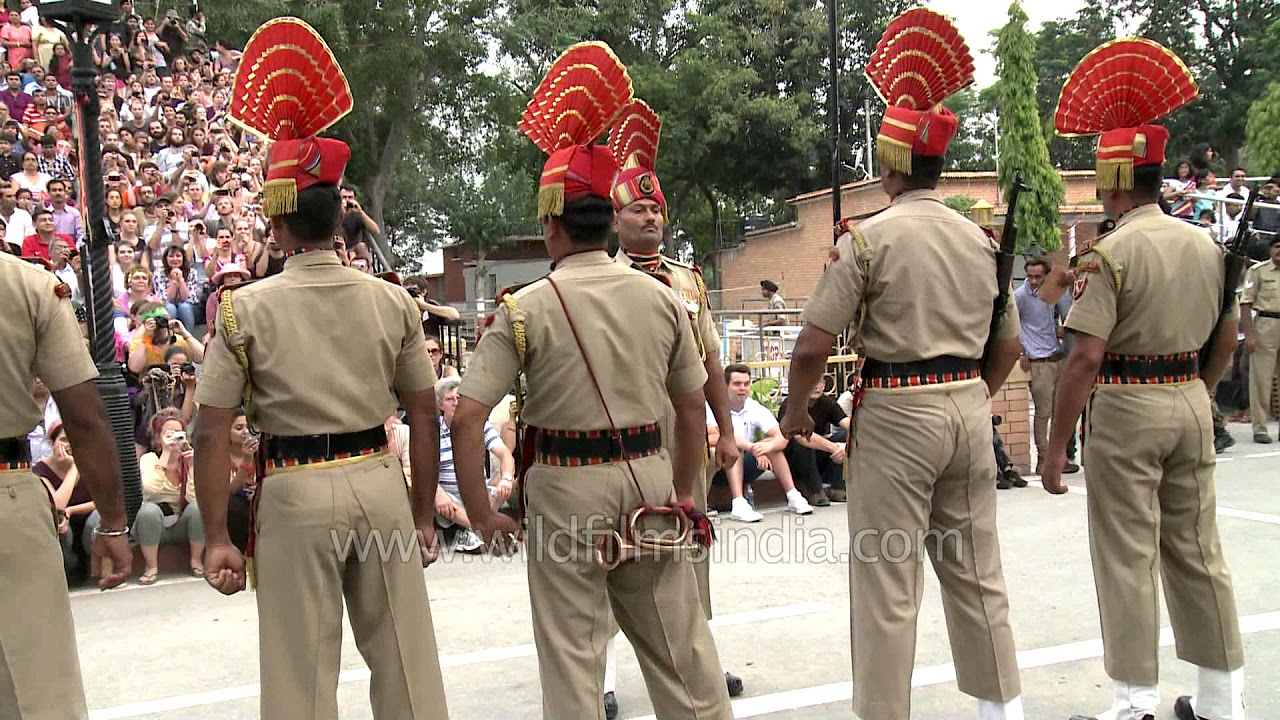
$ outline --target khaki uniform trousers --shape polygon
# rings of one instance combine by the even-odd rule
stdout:
[[[603,677],[606,643],[613,635],[614,618],[634,649],[658,720],[731,720],[732,712],[716,649],[702,608],[692,601],[697,583],[688,555],[637,559],[606,573],[596,562],[593,542],[605,532],[621,528],[625,516],[643,502],[623,462],[570,468],[534,465],[527,474],[528,570],[535,643],[537,650],[545,720],[603,720]],[[664,450],[655,455],[631,461],[647,502],[657,505],[673,500],[670,459]]]
[[[1052,361],[1030,362],[1030,392],[1034,404],[1033,435],[1038,457],[1043,457],[1047,450],[1050,422],[1054,412],[1056,391],[1065,363],[1062,359]]]
[[[0,718],[7,720],[85,720],[88,716],[62,554],[51,511],[50,496],[39,479],[25,471],[0,471],[0,618],[4,619],[0,624]]]
[[[1091,555],[1101,619],[1105,669],[1113,680],[1140,685],[1157,685],[1158,674],[1159,601],[1157,584],[1162,580],[1179,658],[1197,666],[1228,671],[1244,665],[1232,584],[1218,537],[1214,483],[1215,462],[1209,396],[1199,380],[1188,383],[1139,387],[1097,386],[1089,402],[1085,457],[1089,473],[1087,498]]]
[[[907,720],[910,716],[911,680],[915,656],[917,619],[924,586],[923,556],[927,553],[938,577],[959,690],[976,698],[1004,702],[1017,698],[1021,690],[996,527],[996,496],[990,398],[982,381],[967,382],[898,390],[867,390],[853,420],[853,447],[847,485],[851,541],[850,582],[854,713],[864,720]]]
[[[371,672],[370,695],[373,717],[379,720],[439,720],[447,717],[445,695],[419,548],[401,467],[392,455],[384,453],[325,465],[269,472],[260,487],[255,558],[259,617],[262,718],[338,719],[336,696],[341,656],[343,603],[345,599],[356,644]]]
[[[1273,379],[1276,375],[1277,361],[1280,356],[1280,319],[1258,316],[1254,318],[1255,336],[1257,346],[1250,359],[1249,388],[1251,420],[1254,434],[1268,434],[1267,425],[1268,417],[1280,417],[1280,408],[1276,408],[1271,405]]]

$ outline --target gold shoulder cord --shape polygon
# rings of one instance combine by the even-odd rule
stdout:
[[[223,324],[225,338],[230,345],[246,375],[243,393],[243,401],[248,427],[256,430],[252,405],[252,383],[249,375],[250,370],[247,352],[243,337],[238,332],[238,324],[234,311],[231,291],[223,291],[219,299],[219,309]]]
[[[518,457],[524,450],[525,425],[523,421],[523,409],[525,397],[525,386],[522,378],[525,368],[527,349],[526,323],[513,294],[505,293],[502,298],[503,304],[507,307],[511,320],[514,343],[518,359],[519,368],[516,376],[512,414],[515,432],[515,452],[518,458],[517,473],[521,493],[520,504],[521,516],[526,508],[524,499],[525,479],[520,471],[522,467],[527,466],[531,459]]]
[[[1122,274],[1121,269],[1116,262],[1111,254],[1105,249],[1095,245],[1090,249],[1099,255],[1108,267],[1112,274],[1116,290],[1117,296],[1120,293],[1122,284]]]
[[[701,273],[695,270],[693,274],[695,278],[699,293],[699,310],[696,317],[700,317],[703,312],[709,312],[709,301],[705,284]],[[699,327],[695,326],[693,329],[698,344],[700,355],[700,359],[705,363],[707,356],[707,351],[703,341]]]

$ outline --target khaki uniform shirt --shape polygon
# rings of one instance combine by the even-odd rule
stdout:
[[[39,377],[50,390],[56,392],[96,378],[98,374],[78,324],[69,297],[61,298],[56,291],[61,282],[51,272],[14,256],[0,253],[0,338],[0,439],[24,436],[43,420],[43,409],[36,405],[31,393],[35,377]]]
[[[655,423],[664,417],[670,396],[684,395],[700,389],[707,379],[686,310],[660,281],[615,262],[606,252],[593,250],[564,257],[550,276],[557,282],[618,430]],[[522,420],[532,427],[561,430],[605,430],[611,426],[554,289],[545,278],[523,287],[512,296],[525,323],[527,391]],[[491,408],[513,388],[519,366],[510,308],[500,302],[475,349],[458,393]]]
[[[707,350],[719,353],[720,340],[704,288],[700,281],[700,273],[691,266],[660,255],[658,268],[655,273],[668,279],[671,285],[670,290],[674,296],[687,311],[695,329],[695,335],[699,345],[700,356],[705,360]],[[615,256],[615,261],[621,265],[648,272],[635,264],[625,251],[619,250]]]
[[[418,309],[404,288],[342,265],[333,251],[312,251],[287,258],[281,274],[235,289],[232,296],[239,336],[244,338],[250,367],[254,422],[265,433],[280,436],[348,433],[381,426],[399,407],[396,394],[430,389],[437,379],[426,346]],[[197,404],[232,409],[241,402],[246,378],[219,313],[215,336],[206,349],[204,371],[196,391]]]
[[[935,190],[917,190],[900,194],[885,210],[859,223],[855,229],[865,240],[865,249],[860,250],[851,232],[838,239],[839,258],[827,268],[803,311],[804,321],[836,336],[857,319],[860,302],[867,302],[861,342],[865,356],[883,362],[913,362],[944,356],[980,359],[990,327],[993,305],[997,296],[996,267],[997,246],[979,226],[945,205]],[[996,337],[1003,340],[1016,338],[1020,326],[1012,292]]]
[[[1140,355],[1166,355],[1200,350],[1217,324],[1220,311],[1225,269],[1222,249],[1206,239],[1201,229],[1164,214],[1156,204],[1140,206],[1121,217],[1113,231],[1098,239],[1078,261],[1074,304],[1065,323],[1068,329],[1107,339],[1106,352]]]
[[[1254,265],[1247,271],[1241,304],[1250,304],[1253,309],[1266,312],[1280,312],[1280,266],[1271,260],[1267,260]]]

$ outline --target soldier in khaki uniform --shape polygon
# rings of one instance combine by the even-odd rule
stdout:
[[[1240,303],[1241,321],[1246,337],[1246,349],[1251,353],[1249,380],[1250,408],[1255,443],[1272,443],[1267,427],[1268,417],[1280,417],[1280,408],[1271,407],[1272,385],[1280,358],[1280,234],[1271,238],[1269,260],[1257,263],[1248,270]]]
[[[105,411],[93,382],[97,375],[70,303],[70,289],[48,270],[8,254],[0,253],[0,340],[0,642],[0,718],[7,720],[82,720],[88,717],[68,592],[57,531],[60,519],[45,485],[30,471],[27,433],[40,422],[41,413],[30,393],[37,375],[50,390],[59,407],[84,482],[88,484],[102,520],[94,537],[93,555],[112,561],[115,573],[99,580],[100,589],[118,586],[129,577],[132,559],[114,444]]]
[[[280,125],[263,121],[252,106],[232,105],[231,118],[271,139],[263,206],[275,238],[288,257],[280,274],[224,293],[197,394],[201,408],[196,439],[196,488],[206,533],[205,570],[208,583],[228,595],[256,579],[259,624],[262,717],[336,720],[344,599],[359,650],[371,671],[370,694],[373,717],[382,720],[440,720],[448,715],[422,567],[434,559],[433,501],[439,457],[433,370],[417,308],[405,289],[342,265],[331,244],[342,211],[338,185],[351,152],[341,141],[291,134],[323,131],[306,105]],[[255,495],[247,562],[227,536],[226,515],[230,480],[229,430],[242,400],[250,423],[264,432],[257,458],[262,479]],[[388,452],[384,422],[402,403],[413,426],[432,430],[413,433],[410,450],[415,482],[409,495],[398,459]],[[263,26],[248,44],[242,69],[257,65],[263,49],[296,41],[297,32],[314,32],[299,21],[288,19]],[[241,70],[235,96],[253,98],[254,86]],[[322,66],[334,61],[322,56],[313,59]]]
[[[460,490],[473,526],[488,542],[500,542],[518,529],[512,519],[490,510],[481,462],[483,420],[524,373],[525,390],[517,394],[523,431],[520,484],[526,521],[529,583],[545,720],[583,720],[602,717],[602,670],[614,617],[636,650],[657,718],[664,720],[728,720],[732,713],[714,642],[697,593],[697,581],[688,548],[626,561],[609,570],[596,560],[596,542],[612,531],[623,531],[628,516],[641,505],[665,507],[677,502],[693,511],[693,488],[705,456],[704,385],[708,378],[686,309],[662,282],[610,259],[605,246],[614,216],[610,196],[616,165],[606,147],[594,143],[630,98],[630,79],[605,45],[585,42],[569,49],[553,65],[531,102],[522,127],[535,140],[546,127],[559,128],[560,115],[532,113],[560,94],[563,67],[589,67],[594,71],[562,80],[591,95],[597,112],[541,148],[549,153],[540,188],[540,213],[547,247],[556,267],[549,276],[504,296],[477,345],[462,384],[453,424],[454,453]],[[674,406],[674,452],[668,452],[662,424]],[[606,78],[623,78],[622,88],[605,84]]]
[[[658,277],[686,310],[693,325],[699,352],[708,376],[704,393],[721,432],[715,450],[715,467],[731,467],[741,455],[734,441],[726,387],[718,354],[720,343],[700,269],[661,255],[660,250],[665,225],[668,220],[666,200],[653,167],[657,152],[661,121],[647,104],[637,98],[624,110],[611,135],[609,145],[621,167],[612,194],[615,215],[614,226],[620,245],[614,261]],[[616,632],[607,645],[605,677],[606,717],[613,718],[617,712],[616,696],[617,655]],[[713,617],[709,584],[709,554],[700,554],[695,563],[700,599],[708,621]],[[694,503],[700,511],[706,511],[708,473],[704,471],[696,476],[693,494]],[[674,410],[669,408],[661,425],[664,448],[673,449]],[[739,695],[745,690],[741,678],[725,670],[725,677],[730,697]]]
[[[980,227],[944,205],[936,187],[958,119],[939,104],[946,97],[906,93],[906,103],[923,111],[890,104],[878,140],[883,189],[893,200],[887,209],[860,223],[845,222],[832,260],[803,311],[805,324],[792,353],[789,388],[811,388],[819,381],[835,337],[855,322],[863,347],[862,387],[855,390],[847,487],[851,547],[850,572],[854,714],[864,720],[907,720],[911,715],[911,683],[918,612],[924,587],[922,555],[927,554],[939,579],[959,689],[976,699],[981,720],[1022,719],[1020,683],[996,528],[996,468],[992,451],[991,394],[1000,387],[1020,353],[1016,306],[1010,298],[998,330],[995,352],[984,368],[982,359],[997,293],[995,243]],[[894,48],[893,37],[927,23],[948,21],[924,9],[910,11],[891,23],[880,46]],[[789,403],[781,425],[787,437],[812,433],[813,424],[805,403]],[[868,73],[884,97],[902,98],[893,79]],[[969,53],[962,47],[934,58],[944,69]]]
[[[1042,480],[1047,492],[1065,493],[1061,475],[1068,438],[1087,402],[1085,458],[1090,544],[1103,638],[1105,670],[1114,682],[1113,705],[1095,717],[1110,720],[1155,720],[1158,713],[1159,586],[1162,581],[1179,657],[1199,667],[1199,694],[1177,700],[1174,712],[1180,720],[1245,720],[1241,697],[1243,655],[1232,586],[1217,533],[1214,484],[1215,461],[1209,391],[1220,377],[1234,348],[1236,318],[1232,291],[1224,314],[1224,253],[1195,228],[1165,215],[1158,205],[1168,130],[1150,122],[1196,97],[1195,86],[1186,67],[1168,50],[1147,40],[1121,40],[1104,45],[1085,57],[1064,86],[1056,123],[1059,134],[1098,134],[1098,185],[1105,212],[1118,223],[1078,259],[1074,304],[1065,325],[1075,335],[1074,348],[1063,373]],[[1149,58],[1149,75],[1167,76],[1175,90],[1153,91],[1122,67],[1138,56]],[[1212,358],[1198,357],[1210,334],[1217,333]],[[1113,98],[1080,109],[1078,98]],[[1126,117],[1135,124],[1117,127],[1114,119]]]

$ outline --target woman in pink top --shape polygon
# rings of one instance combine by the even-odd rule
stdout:
[[[33,49],[31,28],[22,24],[19,12],[11,10],[8,15],[8,24],[0,29],[0,39],[6,50],[9,66],[15,69],[20,69],[23,60],[33,56]]]

